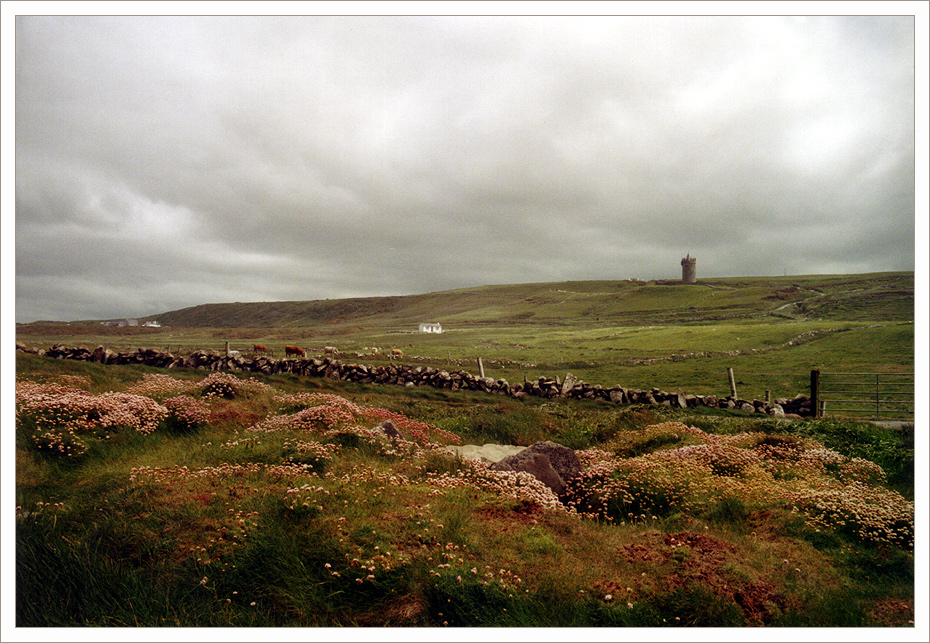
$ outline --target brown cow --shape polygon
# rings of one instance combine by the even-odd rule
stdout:
[[[285,348],[285,357],[295,356],[306,357],[306,355],[303,349],[297,346],[293,346],[287,345]]]
[[[262,344],[254,344],[253,347],[253,353],[266,353],[268,350],[266,346]]]

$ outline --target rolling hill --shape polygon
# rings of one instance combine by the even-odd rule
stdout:
[[[326,300],[203,304],[148,317],[166,326],[213,328],[410,327],[424,321],[437,321],[446,326],[467,327],[522,325],[672,323],[682,323],[768,317],[791,319],[824,319],[905,321],[914,317],[914,272],[852,274],[708,279],[689,286],[676,281],[587,281],[485,286],[414,295]]]

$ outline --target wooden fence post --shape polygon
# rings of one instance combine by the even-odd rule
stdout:
[[[727,370],[728,377],[731,395],[732,398],[737,399],[737,393],[733,369],[728,367]]]
[[[811,409],[814,417],[821,417],[822,415],[820,396],[820,370],[812,369],[810,377],[810,385],[811,391],[810,395]]]
[[[485,373],[482,358],[479,356],[477,359],[477,363],[479,371],[479,374],[481,378],[485,378]]]

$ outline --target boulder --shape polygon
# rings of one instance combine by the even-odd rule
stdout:
[[[579,459],[573,450],[563,446],[549,441],[536,443],[528,448],[493,464],[490,468],[494,470],[505,471],[522,471],[530,473],[559,495],[564,493],[566,483],[580,474],[582,467]]]
[[[580,474],[582,469],[581,461],[573,450],[569,448],[550,441],[544,441],[533,444],[528,450],[535,452],[541,453],[547,457],[556,471],[566,483]]]
[[[549,459],[543,454],[526,449],[518,453],[493,464],[488,468],[498,471],[506,471],[525,472],[531,474],[551,489],[558,495],[563,493],[565,489],[565,483],[553,467]]]
[[[375,428],[382,430],[392,441],[399,439],[404,440],[404,436],[392,421],[389,419],[384,421]]]

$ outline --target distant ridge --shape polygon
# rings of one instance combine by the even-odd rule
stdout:
[[[421,321],[440,322],[444,328],[526,324],[539,325],[570,323],[611,324],[696,322],[772,315],[787,318],[912,320],[914,315],[914,272],[887,272],[849,275],[822,275],[701,279],[695,284],[683,284],[679,281],[581,281],[485,286],[415,295],[324,300],[204,304],[144,317],[139,321],[156,320],[163,326],[231,328],[415,328]]]

